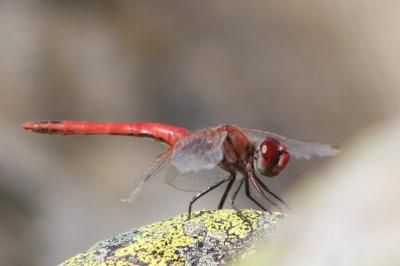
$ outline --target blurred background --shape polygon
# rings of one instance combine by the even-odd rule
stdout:
[[[20,125],[23,121],[53,119],[123,121],[154,121],[182,126],[192,130],[228,123],[267,130],[301,140],[340,144],[359,131],[397,114],[400,108],[400,63],[398,49],[400,42],[398,31],[400,2],[363,0],[337,1],[201,1],[119,1],[5,0],[0,2],[0,184],[0,265],[54,265],[99,241],[126,230],[186,212],[190,199],[196,194],[178,191],[156,179],[146,184],[132,206],[120,202],[127,197],[134,179],[165,146],[155,142],[127,137],[95,136],[55,136],[32,134],[21,129]],[[268,181],[272,189],[284,198],[290,197],[290,187],[306,184],[308,173],[322,169],[329,163],[329,159],[314,159],[310,161],[293,161],[279,177]],[[197,201],[195,209],[216,208],[222,188]],[[239,207],[255,207],[240,194]]]

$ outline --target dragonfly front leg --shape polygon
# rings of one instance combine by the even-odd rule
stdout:
[[[249,179],[248,182],[250,182],[251,181],[253,185],[259,194],[261,196],[265,199],[272,205],[277,208],[281,211],[281,208],[277,204],[267,197],[262,189],[259,184],[258,184],[256,175],[252,166],[250,162],[249,164],[246,165],[247,174]],[[255,202],[256,204],[260,206],[261,205],[257,202],[250,196],[249,198]],[[248,194],[250,195],[250,191]],[[247,193],[246,194],[248,197]]]
[[[289,210],[293,212],[293,211],[283,199],[282,199],[270,190],[259,178],[255,176],[255,179],[258,184],[268,193],[271,195],[280,202]]]

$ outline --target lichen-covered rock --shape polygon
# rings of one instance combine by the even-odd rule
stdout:
[[[109,239],[98,243],[87,251],[76,255],[62,264],[63,266],[88,265],[176,265],[220,265],[250,254],[254,246],[259,242],[270,238],[278,229],[286,215],[279,213],[271,213],[252,210],[241,210],[239,216],[236,210],[226,210],[203,211],[192,212],[192,219],[188,220],[187,214],[181,215],[120,234]]]

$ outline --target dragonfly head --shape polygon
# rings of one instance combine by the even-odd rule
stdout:
[[[286,166],[289,160],[290,156],[287,150],[286,145],[281,143],[277,140],[273,138],[267,138],[259,144],[255,151],[254,158],[254,166],[259,173],[265,176],[273,177],[279,174]]]

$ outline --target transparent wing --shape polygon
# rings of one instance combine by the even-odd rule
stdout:
[[[264,140],[265,138],[270,137],[278,139],[280,142],[284,143],[287,147],[288,152],[293,156],[298,159],[308,159],[313,156],[318,156],[322,157],[327,156],[332,156],[336,154],[341,151],[339,149],[328,144],[312,143],[305,142],[286,138],[286,137],[277,134],[255,129],[251,129],[241,128],[242,132],[250,139],[258,143]]]
[[[227,131],[217,131],[210,129],[195,132],[185,137],[180,138],[173,147],[172,158],[172,163],[181,173],[192,172],[196,172],[203,169],[213,169],[223,158],[223,152],[222,145],[227,136]]]
[[[202,169],[195,172],[181,172],[177,169],[170,163],[165,169],[165,174],[163,178],[164,182],[179,190],[186,191],[194,191],[198,192],[202,191],[229,176],[228,172],[219,167],[215,167],[212,169]]]
[[[124,199],[121,201],[128,202],[129,204],[133,202],[137,194],[140,190],[145,182],[149,180],[150,178],[154,176],[165,166],[169,163],[171,159],[172,149],[170,148],[158,156],[150,167],[143,172],[136,178],[128,199]]]

